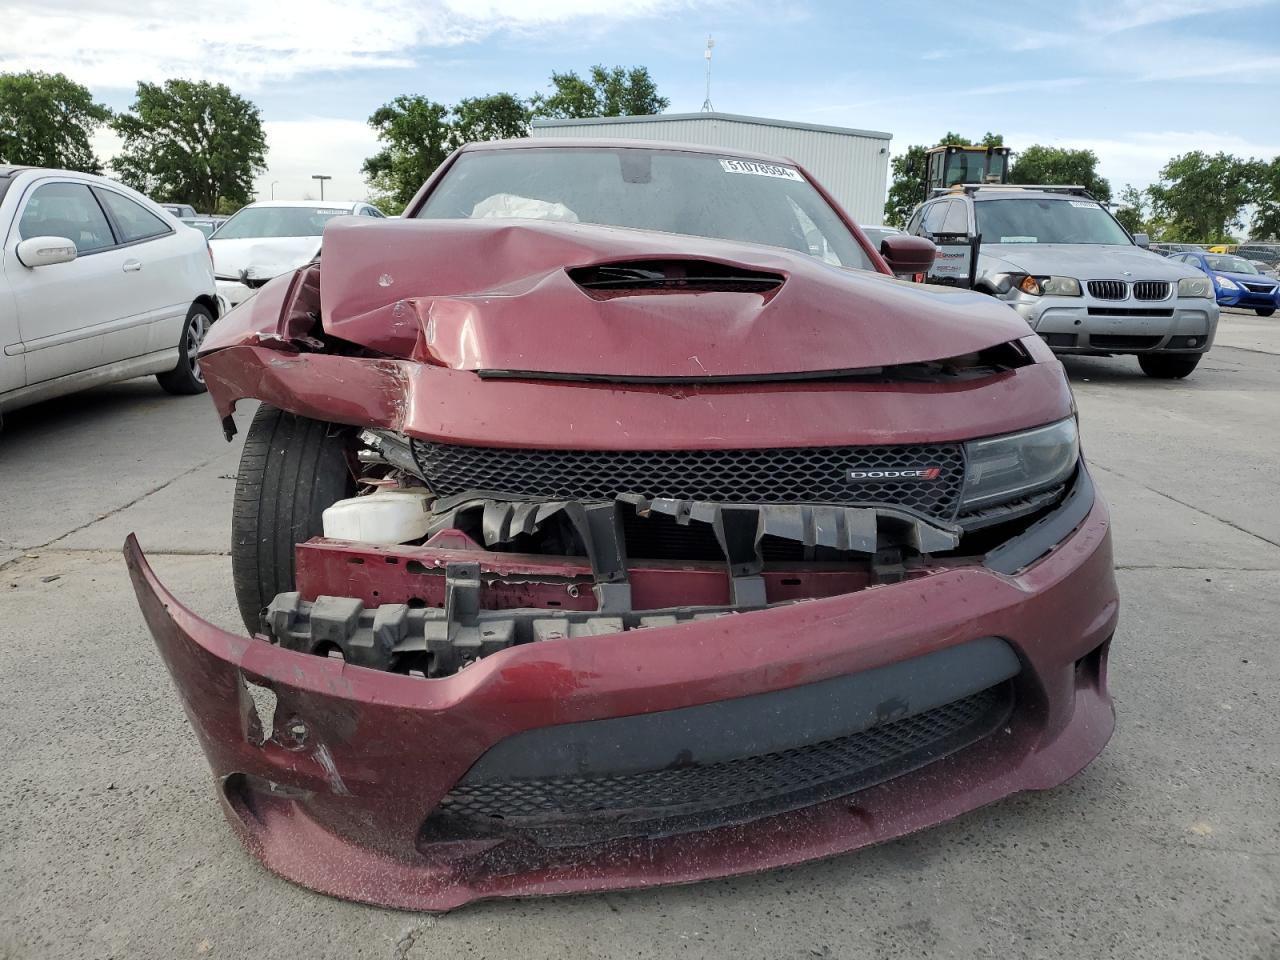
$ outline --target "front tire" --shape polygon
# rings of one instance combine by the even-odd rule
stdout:
[[[262,404],[246,435],[236,486],[232,522],[232,567],[234,588],[242,619],[251,633],[261,630],[260,614],[277,594],[295,589],[295,545],[322,534],[322,510],[356,492],[347,456],[351,441],[351,429],[299,416]]]
[[[1271,317],[1275,312],[1275,308],[1256,308],[1257,315],[1261,317]]]
[[[214,321],[212,313],[202,305],[193,303],[185,321],[179,346],[179,360],[174,369],[156,375],[157,381],[164,390],[174,395],[192,395],[204,393],[207,389],[197,358],[198,350]]]
[[[1201,354],[1188,355],[1166,354],[1149,354],[1138,356],[1138,361],[1142,370],[1147,376],[1158,379],[1181,379],[1187,377],[1197,366],[1201,358]]]

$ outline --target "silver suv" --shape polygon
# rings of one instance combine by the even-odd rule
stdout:
[[[1145,236],[1135,241],[1102,205],[1081,188],[1058,188],[969,185],[933,197],[914,212],[907,232],[933,239],[939,234],[965,233],[981,237],[973,288],[1007,301],[1056,353],[1096,355],[1135,354],[1144,373],[1157,378],[1182,378],[1191,373],[1212,344],[1219,316],[1212,284],[1202,272],[1145,250]]]

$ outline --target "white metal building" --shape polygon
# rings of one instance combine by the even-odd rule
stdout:
[[[532,122],[532,137],[594,137],[675,141],[754,152],[790,159],[804,166],[860,224],[874,225],[882,223],[887,188],[889,133],[810,124],[714,112],[579,119],[539,119]]]

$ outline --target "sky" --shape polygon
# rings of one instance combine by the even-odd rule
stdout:
[[[1169,157],[1194,149],[1268,158],[1280,155],[1280,0],[1069,0],[1001,6],[913,0],[909,3],[739,0],[628,0],[624,3],[539,0],[225,0],[199,4],[184,0],[0,0],[0,72],[34,69],[65,72],[113,109],[128,108],[137,82],[179,77],[222,81],[260,106],[268,140],[268,170],[257,182],[259,198],[305,199],[319,196],[311,174],[329,174],[328,199],[364,199],[369,191],[360,174],[361,161],[379,148],[367,116],[399,94],[421,94],[444,103],[500,91],[526,95],[546,89],[552,71],[585,71],[594,63],[647,66],[673,112],[696,112],[705,98],[703,49],[708,35],[714,35],[711,99],[717,111],[890,132],[892,154],[918,143],[931,145],[948,130],[977,138],[998,131],[1015,150],[1037,143],[1094,150],[1114,188],[1152,183]],[[95,138],[100,157],[115,152],[112,134]]]

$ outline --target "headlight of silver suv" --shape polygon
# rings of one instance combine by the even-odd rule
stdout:
[[[1212,282],[1208,276],[1202,277],[1192,277],[1179,279],[1177,289],[1179,297],[1192,297],[1211,298],[1215,296]]]
[[[1004,294],[1014,289],[1033,296],[1082,296],[1080,282],[1076,278],[1056,276],[1035,276],[1015,273],[996,274],[990,279],[995,283],[998,294]]]
[[[1079,456],[1077,424],[1074,417],[1031,430],[966,443],[966,476],[960,511],[967,512],[1022,498],[1064,483],[1074,470]]]

